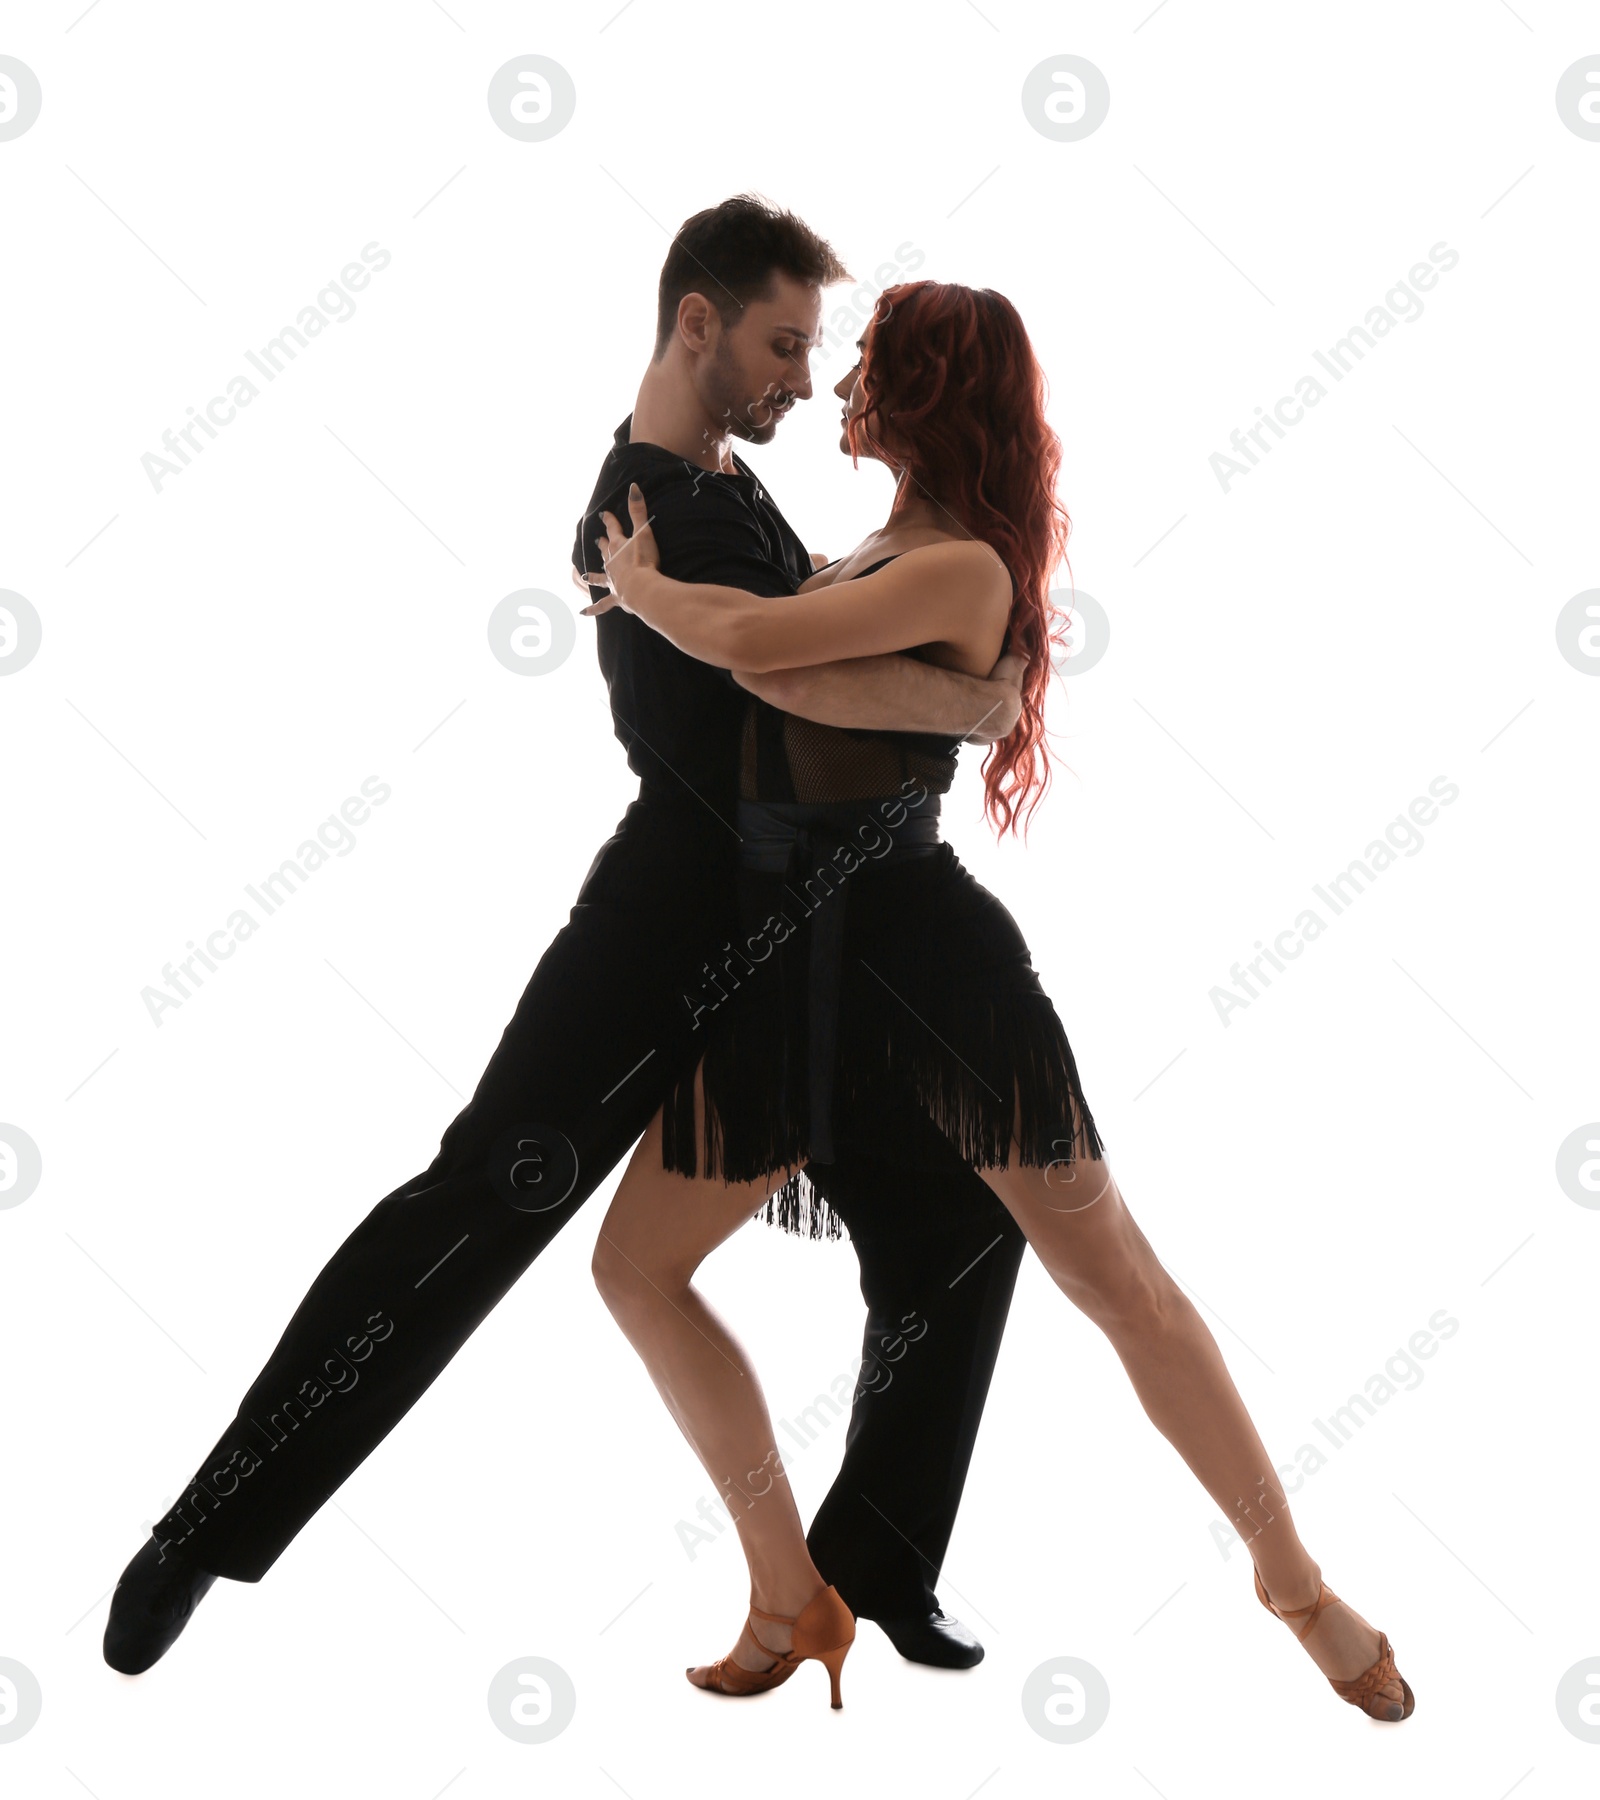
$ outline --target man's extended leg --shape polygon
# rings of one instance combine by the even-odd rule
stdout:
[[[807,1177],[846,1223],[861,1266],[861,1290],[868,1307],[861,1368],[840,1472],[814,1518],[806,1540],[812,1559],[857,1615],[877,1620],[901,1650],[919,1660],[968,1667],[984,1654],[973,1634],[943,1615],[934,1592],[958,1508],[1026,1240],[1010,1213],[922,1111],[885,1105],[875,1110],[872,1141],[840,1138],[835,1163],[810,1165]]]
[[[734,887],[723,826],[637,801],[592,864],[570,918],[542,957],[468,1105],[448,1127],[431,1166],[380,1201],[320,1271],[223,1434],[120,1583],[107,1632],[106,1658],[131,1673],[155,1660],[181,1628],[206,1574],[258,1581],[305,1523],[411,1407],[540,1251],[625,1155],[659,1106],[670,1074],[699,1049],[680,981],[714,944]],[[189,1584],[166,1631],[147,1603],[164,1557],[181,1564]]]

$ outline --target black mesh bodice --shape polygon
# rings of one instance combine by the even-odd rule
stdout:
[[[833,727],[785,713],[752,695],[743,720],[739,797],[754,800],[812,803],[895,796],[909,779],[919,780],[932,793],[945,794],[953,783],[960,740],[934,734]],[[868,575],[895,558],[886,556],[859,573]],[[905,653],[921,657],[919,647]]]

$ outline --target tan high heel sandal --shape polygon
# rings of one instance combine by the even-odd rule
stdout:
[[[766,1691],[784,1683],[805,1659],[819,1659],[827,1669],[831,1680],[831,1707],[841,1708],[840,1679],[843,1662],[855,1638],[855,1617],[831,1584],[810,1601],[798,1616],[791,1618],[750,1607],[749,1616],[793,1627],[793,1648],[783,1652],[770,1651],[777,1659],[766,1671],[748,1670],[726,1654],[711,1664],[686,1668],[686,1676],[693,1685],[737,1697]],[[751,1635],[761,1642],[752,1625]]]
[[[1398,1722],[1410,1717],[1414,1709],[1414,1695],[1409,1685],[1397,1670],[1393,1650],[1386,1635],[1380,1631],[1379,1655],[1372,1665],[1355,1678],[1345,1681],[1326,1677],[1341,1698],[1363,1710],[1368,1716],[1383,1722]],[[1270,1599],[1256,1570],[1255,1587],[1262,1604],[1283,1622],[1309,1614],[1305,1625],[1297,1631],[1302,1644],[1325,1607],[1339,1600],[1338,1596],[1322,1582],[1316,1600],[1311,1606],[1281,1610]],[[1398,1703],[1378,1691],[1392,1680],[1398,1680],[1403,1693],[1403,1702]]]

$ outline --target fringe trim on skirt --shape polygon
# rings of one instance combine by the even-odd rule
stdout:
[[[963,1160],[975,1168],[1008,1166],[1013,1122],[1020,1101],[1020,1164],[1041,1167],[1105,1154],[1065,1030],[1023,950],[1021,960],[953,980],[925,974],[911,1003],[902,1000],[853,953],[846,953],[834,1075],[833,1118],[839,1140],[893,1154],[893,1137],[877,1138],[872,1097],[889,1085],[929,1114]],[[703,1065],[705,1128],[696,1158],[694,1070],[680,1076],[669,1091],[663,1113],[663,1165],[681,1172],[738,1181],[795,1169],[759,1210],[769,1224],[810,1239],[839,1237],[843,1222],[807,1178],[808,1097],[805,933],[787,945],[798,952],[757,970],[711,1014]],[[1074,1108],[1081,1142],[1072,1142]]]

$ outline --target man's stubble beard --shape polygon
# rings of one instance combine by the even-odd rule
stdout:
[[[769,411],[764,423],[757,424],[751,415],[755,411],[770,408],[770,398],[757,402],[749,401],[746,397],[737,367],[728,351],[727,339],[720,340],[712,361],[709,399],[714,411],[725,421],[729,435],[749,443],[759,445],[769,443],[774,438],[778,419]]]

